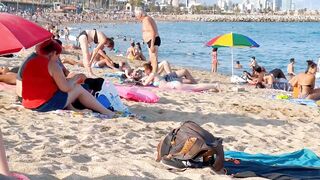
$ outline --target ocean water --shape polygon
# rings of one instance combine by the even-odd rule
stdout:
[[[234,61],[239,60],[246,70],[247,69],[251,56],[255,56],[259,64],[263,66],[268,70],[276,68],[281,68],[286,74],[286,67],[291,57],[296,58],[296,72],[303,71],[306,67],[306,60],[311,59],[317,62],[320,55],[320,23],[276,23],[232,22],[157,22],[162,43],[159,50],[159,60],[166,60],[174,64],[182,66],[206,70],[210,70],[211,62],[211,48],[205,46],[205,43],[216,36],[231,32],[243,34],[255,40],[260,46],[259,48],[234,48]],[[109,37],[115,37],[116,48],[124,54],[130,45],[130,41],[142,42],[141,27],[141,23],[121,23],[119,24],[84,24],[72,26],[71,32],[75,37],[82,30],[95,28],[102,31]],[[231,48],[220,48],[218,51],[218,58],[219,62],[218,71],[223,74],[231,74]],[[146,57],[148,57],[147,46],[143,44],[143,51]],[[122,40],[126,37],[127,41]]]

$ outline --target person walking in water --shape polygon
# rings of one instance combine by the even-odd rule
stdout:
[[[158,30],[156,23],[153,18],[147,15],[141,7],[139,7],[135,9],[135,15],[138,20],[142,22],[142,33],[143,41],[148,44],[149,57],[152,67],[153,70],[151,75],[149,76],[150,78],[146,80],[149,84],[152,81],[158,70],[158,49],[161,44],[161,40],[159,35]]]
[[[218,55],[217,52],[218,48],[213,48],[212,51],[212,63],[211,72],[216,73],[217,71],[218,61],[218,57],[217,59]]]
[[[103,51],[104,47],[107,46],[112,51],[114,47],[114,43],[113,39],[109,38],[102,32],[98,31],[95,29],[92,30],[86,30],[81,32],[78,37],[79,44],[82,51],[83,59],[83,64],[89,76],[94,76],[91,66],[98,53],[99,54],[105,58],[110,59]],[[94,49],[92,53],[89,52],[89,47],[91,43],[93,43],[97,45]]]

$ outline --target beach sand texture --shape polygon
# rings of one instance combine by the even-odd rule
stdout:
[[[141,120],[134,118],[102,119],[92,116],[92,113],[76,113],[68,111],[58,111],[46,113],[33,112],[14,105],[16,98],[13,91],[0,91],[0,114],[1,120],[0,127],[3,133],[10,169],[25,174],[32,179],[144,179],[231,179],[229,176],[216,175],[209,169],[190,169],[183,172],[170,172],[162,165],[154,160],[156,155],[156,147],[162,136],[166,135],[172,128],[178,127],[180,123],[189,120],[197,122],[204,128],[216,136],[223,137],[225,150],[234,150],[252,153],[261,153],[276,154],[294,151],[306,147],[320,155],[320,139],[319,135],[320,127],[319,109],[290,103],[283,100],[274,100],[269,97],[280,92],[269,90],[259,90],[249,86],[245,86],[245,92],[236,92],[232,90],[233,85],[229,83],[229,78],[221,75],[211,75],[207,72],[192,70],[192,74],[202,82],[220,82],[222,92],[206,92],[198,93],[178,91],[166,91],[153,88],[151,90],[157,93],[161,98],[157,104],[149,104],[125,101],[124,102],[133,112],[146,118]],[[96,74],[101,75],[111,70],[103,69],[95,69]],[[75,72],[83,72],[83,68],[66,66]],[[11,66],[19,65],[19,60],[9,61]],[[6,64],[6,60],[1,59],[0,64]]]

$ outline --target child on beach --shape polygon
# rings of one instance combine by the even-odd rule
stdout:
[[[211,72],[216,73],[217,72],[218,60],[218,56],[217,52],[218,48],[213,48],[212,51],[212,60],[211,65],[212,63]]]

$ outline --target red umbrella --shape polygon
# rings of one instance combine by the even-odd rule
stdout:
[[[43,28],[38,25],[19,16],[14,15],[6,13],[0,13],[0,35],[1,39],[0,46],[0,54],[6,54],[18,52],[23,48],[29,48],[39,43],[52,37],[52,33]]]

